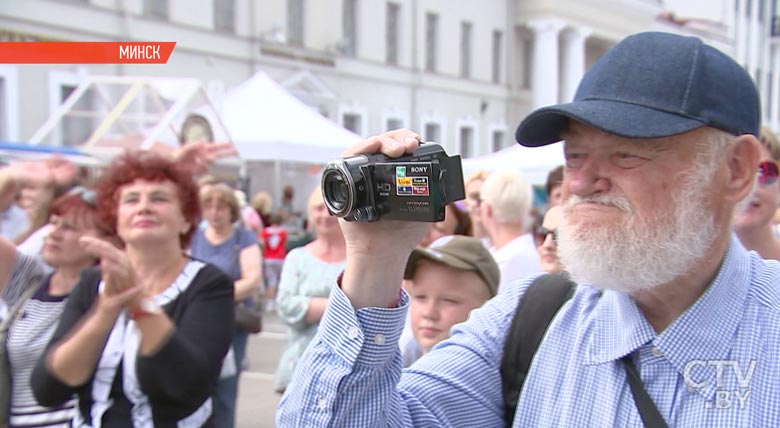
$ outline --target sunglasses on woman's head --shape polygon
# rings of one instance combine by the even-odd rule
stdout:
[[[66,193],[70,195],[75,195],[79,196],[82,201],[93,208],[96,207],[96,194],[94,190],[81,186],[76,186]]]
[[[758,178],[758,182],[763,185],[769,185],[773,184],[777,181],[780,176],[780,166],[777,162],[773,161],[762,161],[759,165]]]

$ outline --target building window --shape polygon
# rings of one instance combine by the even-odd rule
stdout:
[[[426,71],[436,72],[437,64],[436,57],[437,59],[438,31],[438,14],[428,12],[426,16]]]
[[[405,127],[404,126],[403,120],[402,120],[398,118],[390,118],[386,120],[386,126],[384,130],[389,131],[397,129]]]
[[[62,145],[69,146],[80,146],[88,140],[92,133],[94,126],[90,117],[82,117],[70,114],[66,114],[61,121],[61,139]],[[91,96],[82,95],[74,106],[74,110],[90,112],[94,110]],[[60,87],[60,104],[64,102],[76,88],[76,85],[62,84]]]
[[[230,33],[235,33],[235,0],[214,0],[214,23],[216,31],[222,31]]]
[[[425,141],[435,142],[438,143],[443,144],[441,140],[441,126],[436,123],[427,123],[424,128],[424,137]]]
[[[460,50],[461,54],[460,69],[460,76],[466,78],[470,77],[471,55],[472,24],[468,22],[462,22],[461,27]]]
[[[345,43],[342,53],[346,56],[353,57],[356,55],[357,47],[357,0],[343,0],[343,15],[342,19],[343,23],[343,36]]]
[[[505,132],[501,130],[494,130],[491,135],[491,148],[493,152],[499,151],[505,147]]]
[[[304,34],[304,0],[287,0],[287,40],[290,45],[299,46],[303,46]]]
[[[460,155],[464,158],[472,157],[474,154],[474,129],[471,127],[465,126],[460,128]]]
[[[494,30],[492,37],[492,83],[500,83],[501,79],[502,61],[502,55],[503,33],[498,30]]]
[[[522,69],[522,88],[527,89],[531,89],[533,54],[534,47],[533,42],[531,38],[526,37],[522,39],[523,52],[522,56],[523,60]]]
[[[387,64],[398,65],[399,29],[400,5],[392,2],[387,2],[386,29],[386,60]]]
[[[168,0],[144,0],[143,5],[143,15],[149,18],[164,19],[168,19]]]
[[[343,127],[349,130],[358,135],[362,135],[361,123],[361,119],[362,119],[360,115],[355,113],[344,113],[342,117],[343,123]]]

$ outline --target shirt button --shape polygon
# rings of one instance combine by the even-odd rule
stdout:
[[[374,343],[378,345],[384,345],[386,342],[386,337],[382,334],[377,334],[374,339]]]
[[[347,330],[347,334],[349,338],[354,339],[356,339],[359,335],[359,330],[358,328],[354,326],[350,326]]]
[[[662,353],[657,347],[653,346],[651,349],[651,354],[656,357],[659,357],[663,355]]]
[[[318,404],[317,405],[320,410],[325,410],[327,406],[327,401],[323,398],[322,398],[318,400]]]

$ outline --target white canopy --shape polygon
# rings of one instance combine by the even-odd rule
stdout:
[[[242,159],[250,161],[259,160],[272,160],[324,164],[338,155],[361,138],[326,118],[288,92],[264,73],[260,71],[242,84],[227,92],[223,98],[216,103],[223,124]]]
[[[474,171],[483,170],[518,169],[532,185],[543,185],[550,170],[564,163],[563,148],[561,143],[556,143],[547,146],[532,148],[525,147],[518,144],[487,155],[464,159],[462,163],[465,178]]]

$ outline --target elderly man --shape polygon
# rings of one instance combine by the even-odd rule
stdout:
[[[499,294],[506,292],[513,283],[541,271],[540,258],[529,226],[531,222],[529,216],[533,201],[533,192],[531,186],[521,174],[514,170],[501,170],[490,173],[481,188],[480,216],[484,227],[491,239],[490,252],[501,270],[501,281],[498,290]]]
[[[537,350],[518,403],[513,427],[638,427],[645,426],[708,427],[780,427],[780,362],[776,351],[780,345],[780,265],[747,253],[729,231],[734,206],[748,195],[756,179],[760,155],[758,95],[748,74],[729,57],[696,39],[661,33],[642,33],[624,39],[595,64],[584,77],[573,102],[536,110],[520,124],[516,136],[523,145],[538,146],[565,139],[565,219],[559,230],[559,251],[564,264],[580,287],[556,315]],[[451,336],[402,373],[395,340],[401,329],[409,297],[398,291],[405,260],[427,225],[381,221],[367,224],[342,223],[349,255],[342,281],[334,290],[316,340],[300,363],[307,370],[298,372],[277,413],[278,426],[501,427],[505,422],[499,366],[510,321],[527,287],[515,287],[473,312],[468,321],[454,328]],[[416,148],[419,137],[404,130],[372,138],[352,149],[348,154],[382,152],[394,157]],[[644,424],[639,408],[654,408],[662,420]]]

